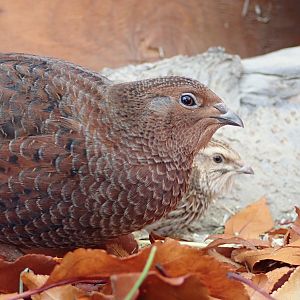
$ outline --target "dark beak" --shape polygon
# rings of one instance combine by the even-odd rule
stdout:
[[[219,103],[212,106],[215,108],[222,114],[217,116],[213,116],[210,118],[214,118],[218,120],[222,123],[229,125],[244,127],[244,125],[242,121],[238,115],[229,110],[228,109],[224,103]]]

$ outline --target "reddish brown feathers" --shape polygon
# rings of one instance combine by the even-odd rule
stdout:
[[[229,112],[218,97],[202,84],[192,79],[177,77],[168,77],[128,83],[116,84],[98,74],[59,60],[19,54],[1,54],[0,60],[0,241],[22,246],[62,247],[95,246],[102,241],[129,233],[155,221],[174,208],[186,190],[193,159],[199,149],[206,145],[215,131],[225,124],[241,125],[241,121],[233,114]],[[182,96],[188,94],[196,103],[190,106],[183,102]]]

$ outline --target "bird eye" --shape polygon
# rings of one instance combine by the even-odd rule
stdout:
[[[224,160],[223,156],[218,154],[219,155],[214,155],[213,157],[213,161],[216,163],[222,163]]]
[[[196,102],[196,98],[193,94],[189,93],[185,93],[181,95],[180,99],[180,103],[184,106],[190,108],[194,108],[198,106]]]

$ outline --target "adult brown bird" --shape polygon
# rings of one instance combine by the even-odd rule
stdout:
[[[0,241],[24,247],[95,247],[104,240],[127,234],[155,221],[174,208],[186,191],[194,157],[199,150],[207,144],[216,130],[226,124],[243,126],[239,117],[227,109],[219,97],[198,81],[180,77],[166,77],[126,83],[114,83],[102,76],[72,64],[55,59],[19,54],[0,54],[0,132],[1,136],[0,169]]]
[[[162,236],[176,237],[180,236],[180,231],[190,228],[194,222],[199,221],[211,203],[231,188],[234,180],[238,176],[242,174],[254,174],[253,169],[241,160],[240,155],[228,144],[222,141],[212,139],[207,146],[198,153],[194,160],[192,172],[190,179],[190,184],[187,192],[179,202],[175,210],[172,211],[163,218],[148,226],[147,231],[153,231]]]

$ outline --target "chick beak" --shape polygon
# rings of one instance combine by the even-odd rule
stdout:
[[[214,118],[227,125],[230,125],[244,127],[244,125],[242,121],[238,115],[228,109],[224,103],[218,103],[213,106],[213,107],[217,109],[221,114],[222,115],[212,116],[210,117],[213,118]]]
[[[245,165],[243,166],[237,170],[239,174],[240,173],[245,174],[249,174],[253,175],[254,173],[253,169],[249,166]]]

